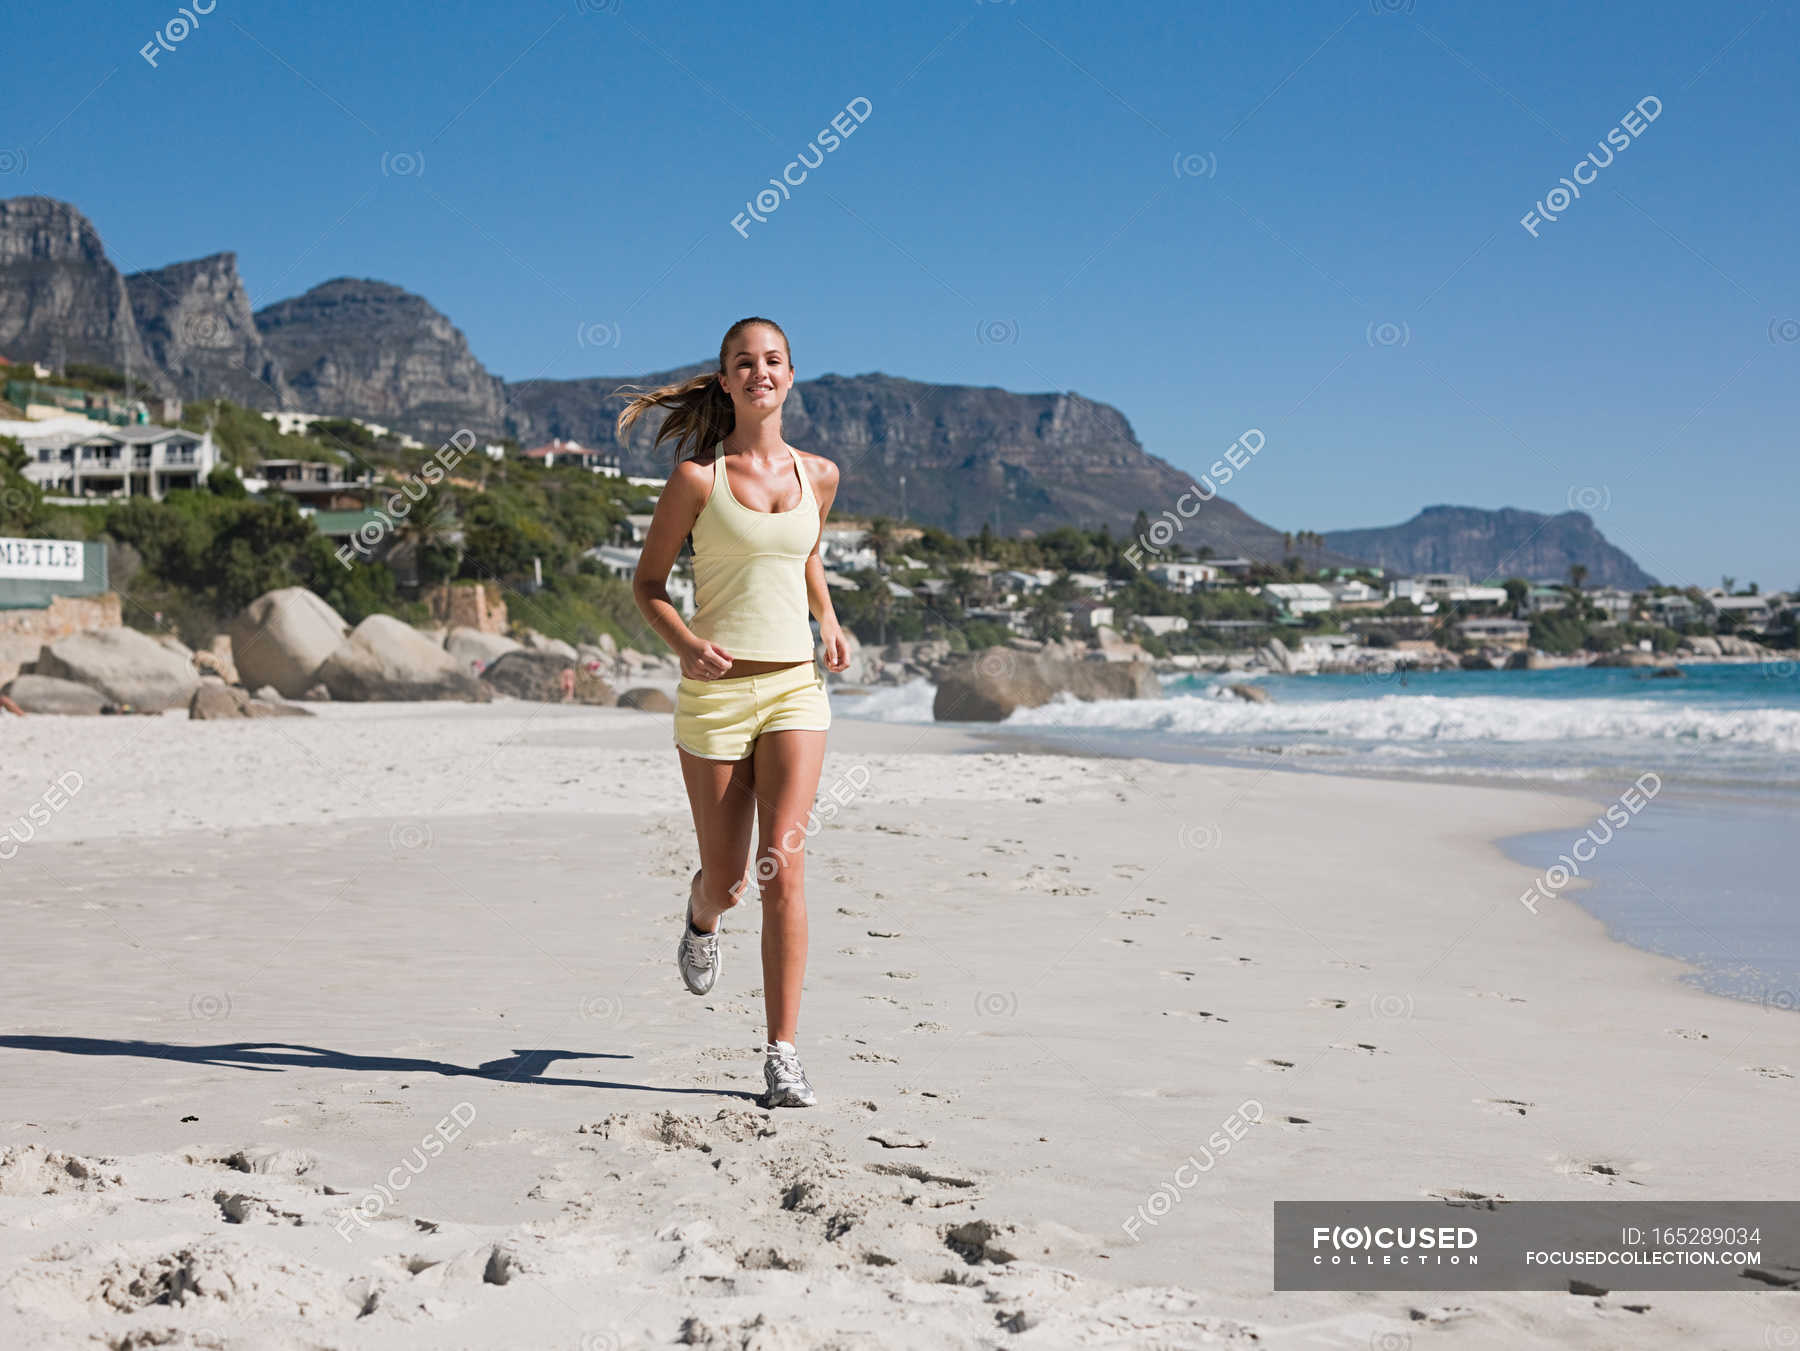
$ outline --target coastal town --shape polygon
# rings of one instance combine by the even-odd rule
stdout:
[[[281,698],[530,697],[663,708],[680,672],[661,642],[635,615],[628,590],[664,479],[623,473],[618,457],[561,437],[531,447],[459,434],[433,457],[423,440],[362,419],[125,396],[119,376],[91,368],[58,380],[46,366],[6,364],[0,433],[9,482],[0,542],[0,686],[24,712],[144,705],[212,681],[238,686],[246,663],[232,660],[229,637],[253,605],[281,611],[313,580],[305,575],[178,616],[117,574],[121,547],[143,577],[143,554],[113,514],[122,507],[179,515],[183,497],[259,503],[309,536],[345,571],[382,578],[359,591],[313,585],[308,606],[322,626],[309,645],[244,688]],[[1137,676],[1095,682],[1078,664],[1098,661],[1159,674],[1532,670],[1564,665],[1627,665],[1679,677],[1681,660],[1791,661],[1800,596],[1757,589],[1587,586],[1579,564],[1564,578],[1397,572],[1380,566],[1309,565],[1307,541],[1288,538],[1283,558],[1215,557],[1204,544],[1189,552],[1162,541],[1144,513],[1128,536],[1070,528],[964,539],[889,516],[830,521],[820,534],[819,555],[854,656],[835,684],[842,691],[920,679],[953,684],[967,697],[938,699],[938,717],[993,719],[1062,691],[1078,697],[1154,697],[1158,682]],[[65,639],[124,628],[138,631],[140,653],[187,653],[193,668],[158,696],[120,680],[98,682],[118,695],[95,700],[40,683],[77,670],[54,654]],[[533,540],[517,520],[499,546],[471,537],[507,533],[486,500],[515,480],[583,507],[562,538]],[[312,680],[334,649],[373,619],[363,643],[410,650],[393,682]],[[28,549],[52,519],[75,527],[54,567]],[[545,604],[560,584],[579,580],[605,603],[583,608]],[[691,614],[694,588],[685,553],[668,583],[672,600]],[[1019,655],[1005,670],[974,659],[995,647]],[[1245,699],[1270,697],[1254,684],[1229,686]]]

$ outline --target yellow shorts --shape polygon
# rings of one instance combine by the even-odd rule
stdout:
[[[750,757],[756,740],[762,733],[785,730],[829,730],[830,708],[823,675],[814,662],[808,661],[771,672],[710,680],[683,677],[678,683],[673,731],[675,744],[695,755],[714,760],[738,760]]]

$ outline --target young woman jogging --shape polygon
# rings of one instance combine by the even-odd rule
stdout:
[[[734,323],[721,342],[718,371],[635,395],[617,420],[621,436],[652,407],[668,410],[654,443],[675,440],[675,464],[661,496],[633,579],[636,605],[681,660],[673,734],[694,819],[701,865],[691,882],[675,963],[690,992],[709,993],[720,971],[720,920],[744,898],[754,864],[763,909],[761,943],[766,1020],[765,1071],[768,1106],[811,1106],[817,1101],[795,1047],[808,937],[804,890],[804,841],[821,769],[831,714],[807,616],[817,618],[826,669],[845,670],[849,656],[816,549],[840,479],[835,464],[796,450],[781,438],[781,409],[795,378],[787,337],[773,321],[753,316]],[[670,600],[665,583],[685,539],[692,538],[697,609],[686,623]]]

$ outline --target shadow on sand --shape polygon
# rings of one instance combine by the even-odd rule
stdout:
[[[526,1050],[470,1068],[436,1060],[386,1056],[365,1056],[294,1044],[245,1042],[208,1045],[192,1045],[73,1037],[0,1035],[0,1048],[92,1056],[130,1056],[274,1073],[288,1067],[358,1072],[427,1073],[453,1077],[474,1077],[498,1081],[684,1095],[756,1099],[756,1094],[740,1090],[699,1087],[667,1087],[605,1080],[546,1077],[544,1071],[557,1060],[600,1059],[631,1059],[630,1055],[542,1049]]]

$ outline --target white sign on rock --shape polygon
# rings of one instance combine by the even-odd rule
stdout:
[[[0,537],[0,579],[25,579],[79,581],[84,577],[84,552],[82,542],[74,540],[52,540]]]

